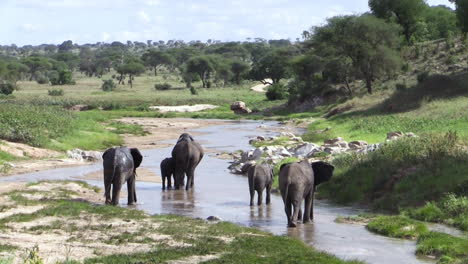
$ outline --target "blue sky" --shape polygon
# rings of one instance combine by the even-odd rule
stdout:
[[[80,44],[87,43],[120,41],[125,42],[129,40],[135,41],[179,39],[184,41],[213,39],[225,41],[244,40],[249,37],[260,37],[268,39],[289,38],[293,40],[299,37],[302,31],[314,25],[320,25],[328,17],[340,14],[354,14],[368,11],[367,0],[251,0],[234,0],[228,1],[216,0],[55,0],[0,0],[0,46],[14,43],[18,45],[50,43],[59,43],[69,39]],[[427,0],[430,5],[446,4],[450,6],[449,0]]]

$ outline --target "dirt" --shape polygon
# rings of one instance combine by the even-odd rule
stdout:
[[[16,157],[25,158],[42,159],[47,158],[58,157],[62,155],[61,153],[56,151],[40,148],[33,147],[25,144],[20,143],[16,143],[3,140],[0,140],[0,151],[6,152]]]
[[[255,86],[251,87],[251,90],[256,92],[265,93],[266,91],[265,89],[269,86],[271,85],[269,84],[265,84],[261,83],[263,84],[259,84]],[[265,82],[272,83],[272,80],[270,79],[266,79]]]
[[[23,263],[26,256],[25,252],[37,245],[39,246],[38,255],[47,263],[61,262],[70,259],[82,261],[86,258],[109,255],[152,251],[152,245],[144,239],[149,239],[157,243],[163,243],[171,247],[186,247],[191,245],[175,239],[170,236],[157,232],[161,224],[146,218],[141,220],[112,218],[104,221],[100,216],[85,212],[82,212],[79,217],[50,216],[34,219],[33,221],[7,222],[0,235],[1,245],[8,245],[17,247],[16,251],[0,252],[0,257],[13,258],[13,263]],[[93,203],[99,206],[104,202],[101,193],[75,182],[43,182],[33,185],[12,182],[3,184],[0,188],[0,201],[10,201],[10,206],[0,211],[0,220],[13,215],[26,214],[33,214],[49,206],[47,203],[28,206],[13,204],[6,193],[16,190],[20,191],[28,191],[23,196],[38,203],[55,199],[63,199],[63,195],[67,194],[66,199]],[[118,228],[120,234],[138,234],[135,240],[121,242],[117,237],[115,232],[109,232],[109,227]],[[142,228],[152,231],[140,234]]]
[[[197,112],[201,111],[214,109],[218,108],[218,106],[207,104],[198,104],[196,105],[191,105],[171,106],[150,106],[149,108],[152,110],[156,110],[162,113],[173,112]]]

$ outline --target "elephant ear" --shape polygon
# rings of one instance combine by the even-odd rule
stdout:
[[[136,148],[131,148],[130,151],[133,158],[134,164],[134,169],[138,168],[141,164],[143,159],[143,157],[139,150]]]
[[[103,153],[102,158],[104,160],[109,156],[111,151],[115,149],[114,148],[110,148],[108,149]]]
[[[333,175],[334,168],[335,167],[330,164],[326,162],[320,161],[311,164],[314,174],[314,185],[316,186],[322,183],[329,181]]]

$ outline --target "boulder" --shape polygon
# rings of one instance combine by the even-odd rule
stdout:
[[[395,131],[396,132],[391,132],[387,133],[387,140],[395,140],[405,135],[404,134],[403,132]]]
[[[339,147],[326,147],[322,150],[325,152],[329,154],[339,154],[345,152],[345,150]]]
[[[334,139],[325,140],[324,143],[326,145],[333,145],[344,141],[343,138],[339,137],[338,137]]]
[[[409,132],[405,134],[407,135],[405,136],[410,137],[419,137],[417,135],[411,132]]]
[[[282,137],[286,137],[293,138],[296,136],[292,133],[288,132],[281,132],[280,136]]]
[[[258,148],[256,149],[255,149],[249,159],[250,160],[258,160],[262,157],[263,153],[264,152],[260,149]]]
[[[304,157],[309,155],[309,153],[313,152],[320,151],[320,147],[312,143],[305,143],[298,146],[292,150],[295,156],[300,156]]]
[[[232,103],[230,109],[236,114],[248,114],[252,112],[246,105],[244,102],[240,101],[235,101],[237,102]]]
[[[293,156],[286,148],[281,146],[282,147],[279,147],[276,153],[276,154],[281,156],[284,157],[291,157]]]
[[[227,168],[229,169],[231,173],[236,174],[243,174],[242,169],[242,168],[244,165],[244,163],[237,163],[237,162],[232,164]]]
[[[88,105],[78,104],[80,105],[75,105],[70,108],[70,110],[75,111],[85,111],[90,110],[90,107]]]
[[[67,154],[68,158],[73,159],[79,161],[85,161],[94,162],[102,160],[102,153],[98,151],[84,151],[80,149],[72,149],[74,150],[67,151]]]
[[[348,147],[352,150],[357,150],[365,148],[369,144],[365,141],[360,140],[358,141],[353,141],[348,143]]]
[[[220,217],[216,216],[210,216],[206,219],[209,221],[222,221],[222,219]]]

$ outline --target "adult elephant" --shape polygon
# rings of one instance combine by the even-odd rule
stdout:
[[[137,202],[135,186],[136,170],[141,164],[143,157],[139,150],[136,148],[117,147],[113,148],[110,148],[104,152],[102,156],[103,160],[105,193],[106,204],[118,205],[119,201],[120,192],[123,184],[126,182],[128,191],[128,204],[132,205]],[[111,185],[112,187],[112,197],[111,194]]]
[[[271,189],[273,181],[273,173],[272,169],[269,165],[263,164],[252,165],[248,170],[248,177],[250,196],[250,206],[253,206],[254,196],[256,190],[258,196],[258,200],[257,204],[260,205],[262,204],[263,196],[263,192],[266,188],[266,204],[270,204],[270,197]]]
[[[304,161],[281,165],[279,179],[279,185],[286,212],[289,227],[296,227],[296,221],[302,219],[305,224],[313,220],[313,202],[315,190],[318,185],[329,180],[333,176],[334,167],[328,163],[321,161],[310,164],[306,159]],[[303,200],[305,201],[304,212],[303,217],[301,214],[301,205]]]
[[[187,190],[194,186],[194,176],[195,170],[198,165],[202,159],[204,155],[203,149],[199,143],[195,141],[191,135],[187,133],[182,133],[172,151],[172,156],[175,162],[174,178],[175,180],[175,189],[180,189],[184,184],[184,176],[187,175],[187,181],[185,189]]]

